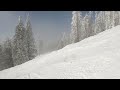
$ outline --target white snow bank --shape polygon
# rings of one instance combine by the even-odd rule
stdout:
[[[56,51],[50,53],[45,55],[39,56],[32,60],[21,65],[5,70],[0,72],[0,78],[3,79],[85,79],[94,78],[92,79],[99,78],[120,78],[120,26],[117,26],[113,28],[105,31],[99,34],[88,38],[78,43],[69,45],[60,50]]]

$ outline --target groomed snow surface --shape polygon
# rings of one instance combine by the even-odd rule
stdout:
[[[88,38],[78,43],[69,45],[64,48],[60,50],[51,52],[51,53],[39,56],[32,60],[23,64],[0,72],[0,79],[115,79],[120,78],[120,26],[117,26],[113,28],[105,31],[99,34]]]

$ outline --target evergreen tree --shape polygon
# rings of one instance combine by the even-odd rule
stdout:
[[[95,32],[94,30],[95,34],[97,34],[105,30],[105,15],[104,11],[100,11],[100,12],[95,14]]]
[[[12,51],[12,43],[10,39],[8,38],[4,43],[4,50],[3,48],[4,54],[4,58],[6,62],[8,68],[11,67],[15,66],[13,64]]]
[[[94,31],[93,30],[93,19],[92,21],[93,16],[93,12],[91,10],[85,17],[85,24],[87,25],[85,25],[87,37],[85,38],[92,36]]]
[[[35,41],[33,35],[31,24],[29,16],[29,14],[28,14],[26,22],[26,36],[27,48],[27,52],[29,60],[31,60],[37,55],[37,51],[35,45]]]
[[[80,35],[80,40],[82,40],[86,38],[87,37],[86,24],[86,16],[85,16],[82,21],[82,25]]]
[[[111,24],[110,13],[111,15],[110,11],[105,11],[105,30],[106,30],[111,28]]]
[[[0,44],[0,70],[3,70],[8,68],[13,67],[13,64],[11,52],[12,49],[11,44],[8,40],[4,42],[5,43]]]
[[[114,21],[114,26],[120,25],[119,24],[120,20],[119,11],[115,11],[115,13],[114,18],[115,16]]]
[[[5,69],[5,65],[4,56],[2,55],[4,55],[3,51],[3,47],[1,43],[0,46],[0,70],[1,70]]]
[[[98,18],[97,20],[98,15],[98,11],[95,11],[95,16],[94,29],[94,35],[98,34],[97,33],[98,25],[97,27],[98,23]]]
[[[118,18],[119,21],[118,25],[120,25],[120,11],[118,11],[118,15],[119,19]]]
[[[82,21],[81,20],[82,16],[80,11],[73,11],[72,14],[73,14],[72,21],[71,26],[72,24],[71,29],[71,34],[70,35],[71,43],[75,43],[80,41],[80,35],[81,31],[80,33],[82,22],[81,24]]]
[[[23,63],[29,60],[27,52],[26,39],[26,34],[23,22],[22,21],[20,15],[19,18],[19,22],[17,26],[16,27],[15,35],[13,39],[13,46],[12,53],[13,61],[14,65],[18,65]]]

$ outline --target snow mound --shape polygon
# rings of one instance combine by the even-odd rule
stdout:
[[[120,34],[120,26],[117,26],[113,28],[105,31],[94,36],[90,37],[75,44],[72,44],[67,46],[60,50],[51,52],[51,53],[36,57],[36,58],[23,64],[0,72],[0,78],[3,79],[92,79],[98,79],[103,78],[101,79],[112,78],[120,78]]]

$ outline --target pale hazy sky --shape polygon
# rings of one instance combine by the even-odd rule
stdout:
[[[72,11],[29,11],[31,21],[33,33],[34,33],[34,36],[36,40],[39,39],[43,40],[47,42],[50,42],[56,40],[60,38],[62,32],[70,32],[71,22],[72,15]],[[28,12],[28,11],[0,11],[0,39],[1,41],[7,38],[8,37],[12,38],[15,33],[15,28],[18,23],[18,17],[21,16],[22,16],[22,18],[25,24],[25,22],[26,16]]]

